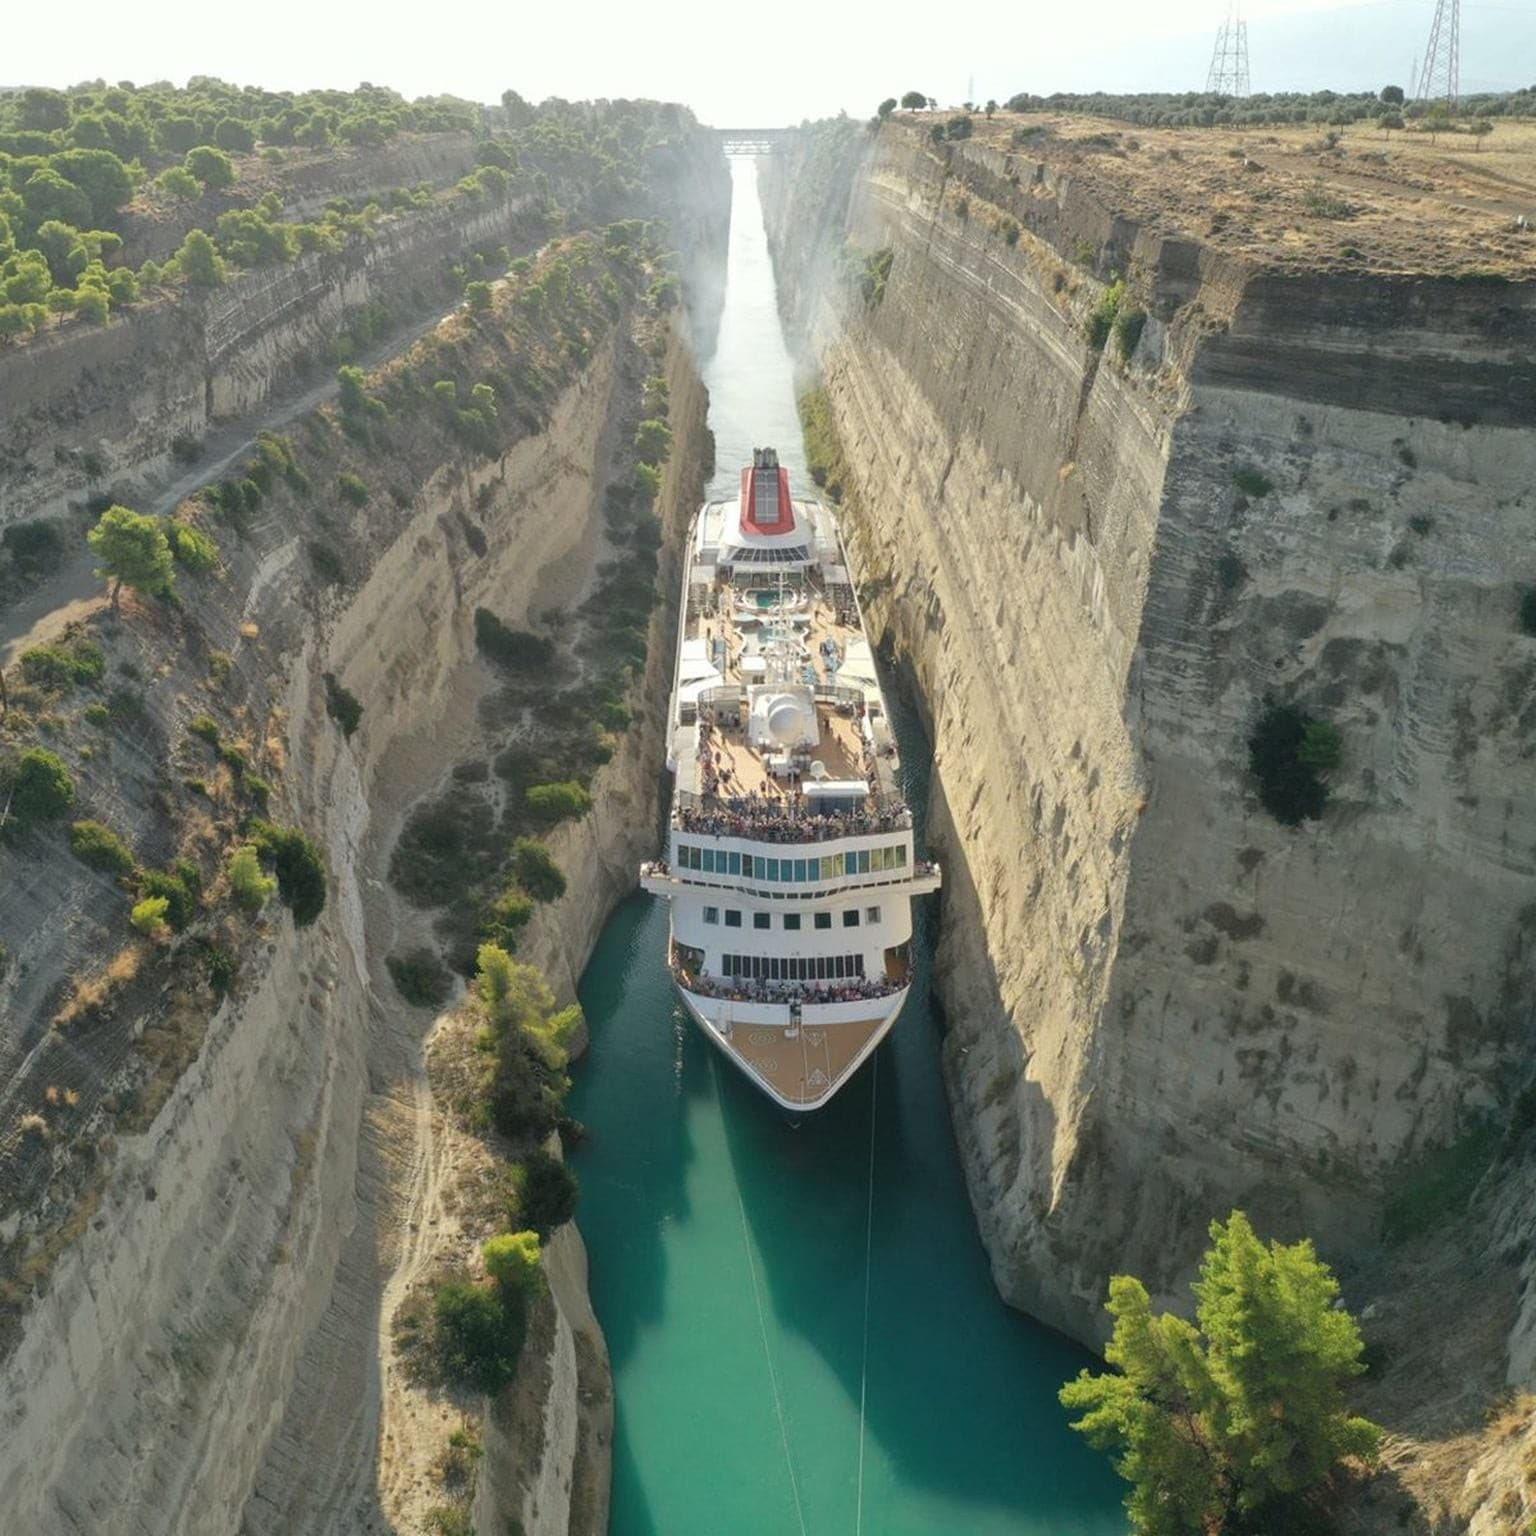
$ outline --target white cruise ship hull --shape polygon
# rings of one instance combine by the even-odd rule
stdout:
[[[902,798],[897,745],[835,520],[820,503],[791,499],[787,476],[772,450],[758,450],[743,475],[740,501],[706,503],[690,528],[683,566],[682,614],[668,725],[668,765],[676,775],[665,856],[641,867],[641,887],[670,901],[669,969],[688,1013],[711,1043],[770,1100],[790,1113],[824,1107],[859,1071],[897,1021],[910,987],[911,899],[940,887],[940,869],[917,856],[911,812]]]

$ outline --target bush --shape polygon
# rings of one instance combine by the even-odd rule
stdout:
[[[58,567],[66,551],[66,539],[57,523],[41,520],[32,520],[13,524],[0,532],[0,541],[18,572],[29,577],[50,574]]]
[[[464,292],[469,308],[475,312],[485,312],[491,308],[492,298],[492,291],[490,283],[483,281],[472,281],[466,284]]]
[[[1091,348],[1098,352],[1102,350],[1112,331],[1121,306],[1127,296],[1124,282],[1117,277],[1108,286],[1091,312],[1085,324],[1085,335]]]
[[[573,1218],[579,1195],[579,1185],[574,1175],[562,1160],[538,1148],[524,1161],[518,1177],[518,1219],[544,1239]]]
[[[1522,632],[1529,636],[1536,636],[1536,587],[1524,589],[1520,597],[1518,607],[1519,624]]]
[[[219,189],[231,185],[235,179],[235,170],[230,157],[221,150],[208,144],[189,149],[183,163],[184,169],[200,183],[205,190]]]
[[[166,898],[150,897],[140,901],[133,906],[130,919],[133,927],[145,935],[154,936],[164,931],[167,925],[165,920],[168,904]]]
[[[483,1245],[482,1257],[488,1272],[504,1299],[512,1298],[525,1305],[537,1295],[542,1284],[540,1239],[537,1233],[525,1230],[494,1236]]]
[[[94,820],[82,820],[72,823],[69,836],[70,847],[73,854],[90,867],[112,875],[122,876],[131,872],[136,865],[131,851],[118,834],[105,824]]]
[[[228,872],[232,893],[238,906],[251,916],[257,913],[276,890],[276,880],[264,874],[256,847],[248,844],[236,849],[229,862]]]
[[[1121,305],[1114,318],[1113,331],[1118,351],[1122,359],[1128,362],[1136,349],[1144,329],[1147,317],[1146,311],[1133,303]]]
[[[91,641],[76,637],[62,643],[35,647],[22,653],[17,664],[22,677],[31,686],[50,692],[64,692],[77,685],[96,682],[104,675],[105,659],[100,647]]]
[[[497,1287],[452,1280],[440,1286],[434,1299],[434,1312],[442,1366],[452,1378],[490,1394],[498,1392],[514,1378],[526,1330],[526,1312]]]
[[[451,990],[451,977],[433,950],[422,948],[386,958],[386,967],[400,996],[412,1006],[438,1008],[447,1000]]]
[[[640,459],[646,463],[657,464],[665,462],[669,456],[672,444],[672,431],[665,421],[653,419],[641,422],[635,434],[634,447]]]
[[[1254,499],[1260,499],[1270,494],[1274,488],[1273,483],[1258,471],[1251,468],[1243,468],[1235,471],[1232,476],[1233,484],[1241,493]]]
[[[367,484],[359,477],[354,474],[344,472],[338,476],[338,489],[343,498],[355,507],[361,507],[367,504],[370,494]]]
[[[513,846],[513,864],[515,876],[524,889],[538,902],[556,901],[566,893],[566,879],[543,843],[531,838],[518,838]]]
[[[551,823],[585,814],[591,806],[590,794],[578,783],[571,781],[530,786],[525,793],[525,802],[529,810],[540,819]]]
[[[140,515],[119,504],[107,507],[87,537],[89,545],[103,562],[98,574],[113,582],[112,603],[115,608],[123,585],[149,596],[169,596],[174,590],[174,570],[171,549],[159,517]]]
[[[548,667],[555,659],[555,647],[551,641],[528,632],[511,629],[489,610],[482,607],[476,609],[474,616],[476,646],[492,660],[515,669],[529,671]]]
[[[341,557],[332,546],[321,541],[310,541],[306,548],[314,571],[327,585],[338,586],[346,585],[346,572]]]
[[[168,870],[144,870],[140,875],[138,884],[141,897],[161,899],[166,905],[165,917],[172,929],[182,931],[191,923],[196,914],[201,885],[201,876],[196,866],[189,861],[180,861]]]
[[[168,520],[163,527],[174,561],[193,574],[205,573],[217,564],[219,551],[216,542],[208,535],[191,523]]]
[[[44,748],[31,748],[0,769],[0,811],[4,810],[5,796],[9,797],[10,820],[22,828],[40,821],[57,820],[75,803],[76,791],[74,781],[62,760]]]
[[[217,750],[220,744],[221,730],[219,724],[208,714],[198,714],[187,725],[188,733],[201,739]]]
[[[1341,741],[1338,731],[1329,723],[1315,720],[1292,706],[1268,705],[1248,743],[1250,767],[1257,781],[1261,803],[1282,825],[1297,826],[1304,820],[1321,816],[1329,794],[1324,775],[1341,760]]]
[[[333,674],[325,673],[324,680],[327,696],[326,705],[328,714],[342,729],[345,737],[349,739],[358,727],[364,709],[356,696],[339,683]]]
[[[300,829],[282,827],[260,820],[252,820],[249,830],[252,842],[262,857],[271,861],[277,878],[279,895],[292,912],[296,928],[313,924],[323,910],[326,898],[326,877],[324,861],[319,848]]]

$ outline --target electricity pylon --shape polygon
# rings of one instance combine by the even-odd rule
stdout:
[[[1428,47],[1419,79],[1415,99],[1423,101],[1444,100],[1453,114],[1457,110],[1459,95],[1460,34],[1460,0],[1436,0],[1436,8],[1431,28]]]
[[[1228,11],[1218,30],[1206,87],[1206,93],[1245,98],[1250,92],[1249,56],[1246,23],[1241,17],[1239,0],[1229,0]]]

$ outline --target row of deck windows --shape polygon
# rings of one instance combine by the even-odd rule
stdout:
[[[846,980],[865,976],[863,955],[798,957],[727,954],[722,955],[723,972],[726,976],[759,978],[769,980],[797,980],[801,981]]]
[[[782,913],[779,918],[784,931],[800,931],[802,927],[802,913]],[[764,911],[752,912],[752,925],[755,930],[769,930],[772,925],[772,913]],[[827,930],[833,927],[833,915],[829,910],[812,913],[815,930]],[[842,926],[848,928],[860,926],[861,912],[855,907],[842,910]],[[704,924],[719,925],[721,912],[717,906],[705,905],[702,912]],[[742,928],[742,912],[738,909],[725,909],[725,927]],[[881,907],[871,906],[863,910],[863,920],[872,925],[881,922]]]
[[[902,844],[808,858],[782,858],[748,854],[679,842],[677,846],[677,867],[712,873],[746,877],[770,881],[817,882],[859,874],[877,873],[906,868],[907,848]]]

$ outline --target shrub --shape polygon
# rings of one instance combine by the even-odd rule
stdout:
[[[63,692],[79,684],[96,682],[104,675],[105,659],[99,645],[77,636],[62,643],[35,647],[22,653],[17,664],[22,677],[31,686],[50,692]]]
[[[490,609],[476,608],[474,616],[476,646],[492,660],[519,670],[534,670],[548,667],[555,658],[555,647],[551,641],[528,632],[510,629]]]
[[[189,722],[187,728],[189,733],[205,741],[217,750],[220,744],[221,730],[217,721],[207,714],[199,714]]]
[[[447,1001],[451,988],[451,977],[435,952],[425,947],[386,957],[386,967],[400,996],[412,1006],[437,1008]]]
[[[367,484],[355,474],[344,472],[338,476],[338,489],[343,498],[353,506],[362,507],[368,502],[370,494]]]
[[[211,537],[191,523],[169,520],[163,526],[174,561],[195,575],[214,568],[218,560],[218,546]]]
[[[169,870],[143,870],[139,877],[139,892],[142,897],[161,899],[166,905],[165,917],[171,928],[179,932],[186,928],[196,915],[197,902],[201,887],[201,876],[196,866],[189,861],[180,861]]]
[[[69,836],[70,847],[75,856],[90,867],[115,876],[126,875],[134,869],[135,862],[131,851],[115,831],[103,823],[93,820],[82,820],[72,823]]]
[[[235,170],[229,156],[220,149],[207,145],[203,145],[188,150],[184,160],[184,169],[200,183],[205,190],[218,189],[231,185],[235,179]]]
[[[251,916],[258,912],[278,887],[276,880],[264,874],[256,847],[248,844],[236,849],[229,861],[228,872],[232,892],[237,905]]]
[[[326,704],[328,714],[342,729],[345,737],[350,739],[360,722],[363,708],[356,696],[339,683],[333,673],[325,673],[324,680],[327,695]]]
[[[1248,742],[1250,767],[1257,781],[1261,803],[1282,825],[1293,826],[1321,815],[1327,801],[1328,788],[1323,775],[1340,760],[1341,748],[1339,733],[1329,723],[1314,720],[1292,706],[1268,704]]]
[[[1518,610],[1519,625],[1523,633],[1529,636],[1536,636],[1536,587],[1524,589],[1519,599]]]
[[[483,281],[472,281],[466,284],[464,292],[469,308],[475,312],[485,312],[491,308],[492,298],[492,291],[490,283]]]
[[[542,820],[553,823],[568,818],[584,815],[590,807],[590,794],[575,780],[530,786],[525,793],[525,802],[530,812]]]
[[[196,287],[210,287],[222,284],[225,277],[225,265],[209,235],[201,229],[193,229],[187,235],[178,249],[175,259],[177,269],[188,283]]]
[[[507,1298],[499,1287],[451,1280],[439,1288],[433,1301],[442,1366],[452,1378],[494,1395],[514,1378],[526,1329],[526,1317],[522,1308]]]
[[[513,846],[513,865],[515,876],[524,889],[538,902],[547,902],[559,899],[566,891],[565,877],[543,843],[531,838],[518,838]]]
[[[145,935],[154,936],[164,931],[167,926],[165,920],[169,902],[163,897],[149,897],[138,902],[132,908],[130,920],[134,928]]]
[[[665,421],[653,419],[642,421],[637,429],[634,440],[634,448],[641,460],[653,464],[664,463],[669,456],[672,444],[672,431]]]
[[[1257,470],[1250,468],[1243,468],[1235,471],[1232,476],[1233,484],[1241,493],[1254,499],[1260,499],[1270,494],[1274,488],[1273,483]]]
[[[1114,318],[1113,331],[1118,351],[1123,360],[1129,361],[1134,352],[1143,332],[1147,317],[1146,311],[1133,303],[1121,305]]]
[[[43,748],[30,748],[0,770],[0,796],[9,795],[10,820],[23,827],[39,821],[57,820],[66,813],[76,798],[75,784],[66,766],[57,755]],[[0,798],[0,811],[4,810],[4,800]]]
[[[260,820],[253,820],[248,828],[252,842],[263,857],[272,861],[277,879],[279,895],[292,912],[296,928],[313,924],[323,910],[326,897],[326,878],[323,858],[317,845],[299,829],[282,827]]]
[[[579,1185],[574,1175],[562,1160],[538,1148],[523,1163],[518,1178],[519,1199],[518,1204],[519,1220],[545,1239],[574,1216],[579,1194]]]
[[[327,585],[338,586],[346,585],[346,573],[341,557],[331,545],[321,541],[310,541],[307,546],[307,553],[315,571]]]
[[[1120,308],[1126,297],[1125,283],[1117,277],[1112,281],[1100,298],[1085,323],[1085,334],[1091,348],[1098,352],[1102,350],[1111,333]]]
[[[488,1272],[504,1298],[513,1297],[525,1304],[537,1294],[541,1283],[541,1245],[537,1232],[525,1231],[497,1235],[483,1244],[482,1257]]]
[[[57,523],[41,520],[32,520],[13,524],[0,532],[0,541],[19,573],[28,576],[39,576],[53,573],[67,551],[65,537]]]

